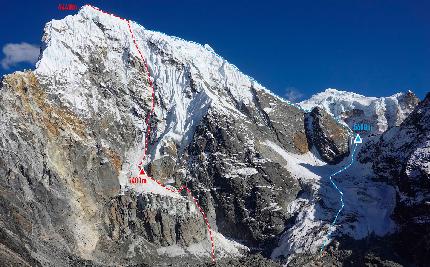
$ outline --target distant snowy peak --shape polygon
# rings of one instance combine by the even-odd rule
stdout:
[[[333,116],[344,121],[352,128],[355,123],[366,123],[372,126],[372,133],[381,133],[394,126],[400,125],[403,121],[413,110],[420,101],[413,92],[409,91],[405,93],[398,93],[388,97],[368,97],[354,93],[330,88],[313,96],[309,99],[301,102],[298,104],[305,109],[311,109],[316,106],[322,107]]]

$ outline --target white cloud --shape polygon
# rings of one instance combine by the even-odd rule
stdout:
[[[21,43],[9,43],[3,46],[4,57],[1,61],[1,64],[4,69],[8,69],[12,66],[16,65],[18,63],[22,62],[26,62],[31,64],[35,64],[39,56],[40,50],[38,46],[23,42]]]
[[[290,101],[292,102],[296,102],[302,99],[304,96],[297,88],[293,87],[290,87],[286,88],[285,98]]]

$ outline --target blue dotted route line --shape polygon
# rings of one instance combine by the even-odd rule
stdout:
[[[354,159],[354,155],[357,147],[357,142],[354,146],[352,153],[351,160],[351,162],[347,165],[341,169],[329,176],[330,181],[336,190],[339,192],[340,196],[341,207],[340,208],[337,212],[337,213],[332,223],[330,228],[335,225],[336,222],[341,211],[343,210],[344,206],[343,193],[334,182],[332,178],[334,176],[344,171],[350,167],[353,163]],[[329,231],[326,238],[326,239],[323,243],[320,250],[320,253],[322,253],[327,243],[332,232],[330,229]]]

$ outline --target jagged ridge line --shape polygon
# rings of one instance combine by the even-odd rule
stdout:
[[[176,41],[188,42],[198,46],[204,48],[209,52],[215,56],[226,62],[235,70],[239,72],[251,81],[263,87],[256,79],[244,73],[235,65],[229,62],[220,55],[213,51],[207,50],[203,45],[193,41],[187,40],[176,36],[172,36],[167,36]],[[281,97],[278,95],[274,95],[287,104],[293,107],[297,108],[306,113],[310,113],[312,110],[305,109],[299,105]],[[333,116],[329,114],[340,126],[348,130],[350,136],[353,136],[353,131],[346,125],[341,123],[339,118]],[[127,21],[129,27],[130,29],[130,21],[122,18],[114,14],[105,12],[96,7],[86,4],[89,6],[97,10],[106,14],[111,15],[122,20]],[[148,67],[146,61],[143,57],[139,50],[138,50],[141,55],[142,59],[145,64],[145,67],[149,74]],[[153,32],[161,34],[166,36],[166,34],[158,31],[150,30]],[[148,79],[150,83],[152,83],[152,79]],[[137,45],[133,37],[136,47]],[[147,155],[145,153],[144,157]],[[145,159],[143,157],[142,161]],[[154,94],[153,97],[154,100]]]
[[[136,48],[141,58],[144,63],[147,74],[147,78],[152,92],[152,101],[151,110],[148,114],[146,120],[147,130],[145,138],[145,144],[144,153],[142,161],[138,164],[139,171],[145,173],[143,166],[143,161],[146,157],[147,153],[148,141],[148,137],[150,133],[150,128],[149,121],[154,111],[154,99],[155,97],[153,84],[150,75],[149,69],[147,63],[142,54],[138,46],[133,32],[131,28],[130,21],[120,17],[112,13],[109,13],[89,4],[84,5],[87,6],[105,14],[115,17],[127,22],[129,30]],[[185,189],[196,205],[201,213],[208,228],[209,233],[211,242],[211,254],[212,262],[215,263],[215,251],[214,240],[209,222],[206,215],[204,211],[198,203],[197,199],[193,195],[190,189],[184,185],[181,186],[179,190],[169,188],[159,181],[149,176],[148,177],[152,180],[167,190],[178,194]]]
[[[341,207],[340,208],[337,212],[337,213],[333,221],[330,226],[330,227],[334,226],[337,220],[339,215],[343,209],[344,207],[343,193],[334,182],[332,178],[334,176],[344,171],[350,167],[353,164],[354,160],[354,156],[357,146],[357,144],[355,144],[352,153],[351,158],[351,162],[347,165],[336,172],[330,175],[329,178],[330,181],[336,190],[339,192],[340,196]],[[320,253],[322,253],[324,249],[327,244],[329,238],[332,232],[330,229],[326,237],[326,239],[323,243],[320,250]]]

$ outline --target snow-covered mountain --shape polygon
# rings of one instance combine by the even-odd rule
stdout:
[[[368,97],[358,94],[329,88],[322,92],[312,96],[310,99],[300,102],[299,105],[309,110],[316,106],[323,108],[330,114],[336,118],[344,122],[352,129],[355,124],[365,123],[371,125],[373,129],[370,133],[379,134],[394,126],[398,126],[413,110],[419,101],[413,92],[409,91],[405,93],[398,93],[388,97]]]
[[[351,240],[357,243],[372,236],[383,238],[397,231],[398,226],[391,217],[396,207],[396,185],[379,179],[371,161],[350,161],[363,149],[361,144],[354,149],[352,143],[353,133],[333,117],[341,116],[348,123],[372,119],[379,131],[396,126],[413,108],[417,99],[408,94],[379,99],[368,98],[351,93],[329,90],[299,104],[307,109],[320,104],[309,112],[277,96],[216,54],[212,48],[149,30],[138,24],[85,6],[75,15],[49,22],[44,29],[42,52],[35,71],[19,72],[4,76],[0,91],[0,159],[0,201],[3,211],[0,215],[2,241],[0,260],[6,263],[51,266],[95,265],[204,266],[212,261],[212,248],[219,266],[249,266],[286,264],[300,266],[321,261],[331,264],[341,264],[348,252],[342,245]],[[151,175],[144,184],[132,184],[129,179],[137,176],[145,149],[148,155],[143,161],[144,170]],[[336,224],[332,224],[341,203],[340,195],[328,177],[334,173],[338,174],[333,180],[342,189],[344,205]],[[323,243],[339,254],[321,256],[319,251]]]

